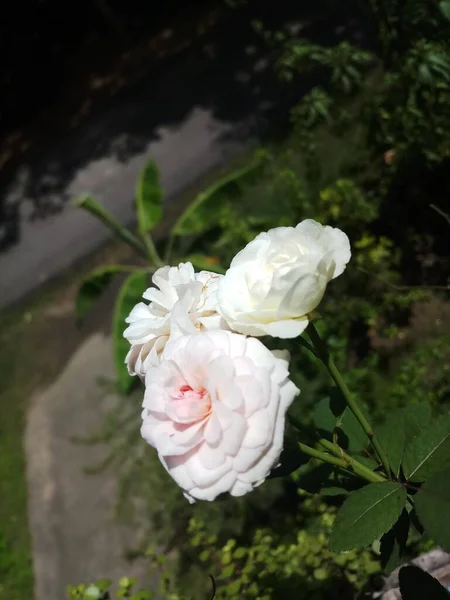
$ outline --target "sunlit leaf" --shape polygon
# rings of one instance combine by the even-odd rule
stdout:
[[[172,233],[177,236],[198,234],[209,230],[215,226],[219,215],[221,207],[231,200],[235,199],[236,195],[240,193],[240,186],[255,175],[257,171],[262,165],[262,159],[256,158],[244,167],[233,171],[220,179],[199,194],[196,198],[186,209],[178,219],[173,228]]]
[[[407,496],[406,489],[401,484],[389,481],[369,484],[359,490],[351,493],[339,511],[331,533],[330,542],[331,549],[336,552],[343,552],[365,547],[386,533],[397,520],[403,509]]]
[[[450,465],[450,414],[441,416],[408,441],[405,448],[402,465],[405,476],[410,480],[417,481],[423,481],[435,473],[442,470]]]

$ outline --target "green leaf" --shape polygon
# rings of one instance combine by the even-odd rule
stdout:
[[[330,407],[330,398],[326,397],[317,403],[314,407],[313,415],[313,419],[314,423],[319,430],[324,434],[331,434],[336,426],[337,421],[337,417],[333,413]],[[326,436],[330,438],[330,435]]]
[[[450,1],[446,0],[439,2],[439,7],[444,17],[450,20]]]
[[[268,478],[273,478],[284,477],[289,475],[298,469],[309,461],[309,457],[300,450],[297,439],[298,433],[291,425],[287,424],[284,439],[284,446],[279,459],[280,465],[273,469]]]
[[[410,439],[419,433],[421,428],[427,425],[431,418],[431,409],[429,403],[416,403],[393,411],[389,413],[389,420],[374,429],[377,435],[381,444],[385,449],[388,455],[390,463],[396,475],[398,475],[400,470],[400,465],[403,459],[404,448],[407,437]]]
[[[209,271],[214,272],[220,274],[224,274],[225,270],[218,262],[214,257],[209,257],[205,255],[199,254],[191,254],[185,258],[185,262],[191,262],[196,269]]]
[[[220,209],[230,201],[241,193],[241,185],[254,176],[262,165],[262,159],[256,158],[242,168],[233,171],[217,181],[198,195],[195,199],[186,209],[178,219],[173,228],[172,233],[177,236],[198,234],[209,230],[217,225],[217,220],[220,213]]]
[[[159,180],[159,172],[156,163],[151,159],[142,170],[137,181],[136,192],[136,197],[138,221],[139,231],[142,235],[153,229],[160,221],[163,215],[163,209],[162,204],[164,195]]]
[[[395,475],[399,475],[400,467],[402,461],[405,442],[406,437],[405,433],[404,422],[390,417],[388,421],[375,428],[375,432],[381,445],[386,452],[389,460],[389,463],[395,474]]]
[[[280,465],[272,470],[268,478],[272,479],[278,477],[285,477],[298,469],[308,461],[308,456],[301,451],[297,443],[295,445],[285,442],[283,450],[280,456]]]
[[[450,415],[448,414],[438,418],[414,437],[410,439],[405,448],[402,465],[405,476],[408,480],[417,481],[423,481],[435,473],[445,468],[450,465]]]
[[[386,573],[391,573],[400,564],[405,551],[408,538],[410,522],[408,511],[404,508],[399,518],[392,528],[381,538],[380,548],[381,556],[381,563],[383,568]]]
[[[232,563],[228,565],[223,568],[221,575],[223,578],[227,578],[232,576],[235,570],[235,565]]]
[[[89,310],[102,294],[105,289],[116,275],[119,273],[130,271],[129,267],[118,265],[110,265],[105,267],[101,267],[90,272],[83,280],[78,291],[75,302],[76,318],[81,321]]]
[[[294,478],[299,488],[312,494],[320,494],[324,496],[328,496],[347,495],[349,491],[352,491],[358,488],[360,484],[358,478],[344,474],[338,469],[330,465],[322,463],[316,464],[312,461],[297,470]]]
[[[422,403],[412,404],[393,412],[389,417],[393,420],[399,419],[404,420],[406,436],[409,439],[417,433],[431,421],[431,408],[429,403]]]
[[[100,590],[104,592],[108,591],[112,584],[112,580],[108,579],[101,579],[97,581],[96,580],[95,584]]]
[[[386,533],[397,520],[404,506],[407,496],[406,489],[400,484],[393,482],[381,482],[367,485],[359,490],[352,492],[339,511],[331,533],[330,542],[331,549],[336,552],[343,552],[365,547]]]
[[[130,600],[151,600],[154,598],[154,594],[151,591],[147,590],[140,590],[136,592],[130,597]]]
[[[434,475],[424,483],[421,489],[414,497],[415,507],[419,518],[422,524],[429,535],[435,542],[442,546],[448,551],[450,551],[450,520],[447,515],[450,515],[450,468],[447,469]]]
[[[113,339],[115,363],[118,380],[119,389],[125,393],[129,392],[135,379],[128,374],[125,362],[125,358],[130,348],[129,342],[123,337],[123,333],[126,327],[125,319],[129,314],[134,306],[141,300],[143,293],[148,286],[147,273],[145,270],[138,270],[128,276],[122,286],[115,302],[113,322]]]
[[[83,600],[100,600],[103,596],[103,592],[95,585],[89,585],[86,589],[83,596]]]
[[[339,445],[344,449],[351,453],[364,451],[367,446],[368,440],[358,421],[346,404],[344,405],[340,391],[336,388],[332,388],[329,399],[328,397],[323,399],[315,405],[313,416],[314,423],[324,435],[324,436],[331,440],[333,432],[337,432]],[[366,417],[369,418],[367,407],[361,403],[361,408]]]
[[[146,248],[142,241],[137,237],[128,229],[120,224],[98,201],[88,194],[86,194],[75,200],[72,204],[76,207],[82,208],[94,216],[112,231],[116,237],[120,239],[129,245],[138,253],[146,257]]]
[[[449,600],[450,595],[440,583],[431,575],[418,567],[411,565],[400,568],[399,575],[399,582],[401,595],[403,600]]]

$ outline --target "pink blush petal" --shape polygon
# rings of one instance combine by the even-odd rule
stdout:
[[[242,445],[246,448],[256,448],[267,445],[270,441],[273,433],[273,425],[269,418],[268,412],[264,409],[254,414],[248,421],[248,428]]]
[[[237,413],[233,413],[233,419],[232,426],[225,432],[224,436],[227,454],[230,456],[236,456],[240,451],[247,429],[247,422],[243,415]]]
[[[212,408],[212,412],[216,415],[220,422],[223,431],[229,428],[233,422],[232,411],[219,400],[218,400],[213,403]]]
[[[191,447],[200,443],[203,439],[203,431],[205,423],[205,420],[201,420],[197,422],[189,425],[173,424],[172,427],[171,439],[173,444],[183,446],[185,452],[187,447]]]
[[[220,441],[222,434],[222,428],[219,420],[213,412],[209,418],[205,426],[204,433],[204,438],[207,443],[214,446]]]
[[[208,415],[210,408],[210,403],[209,398],[199,400],[191,399],[178,399],[170,401],[167,405],[166,410],[166,415],[176,423],[183,423],[187,424],[204,418]]]
[[[205,487],[195,487],[190,490],[190,494],[194,497],[200,500],[204,500],[211,501],[215,500],[219,495],[223,493],[228,492],[233,485],[236,479],[236,475],[233,471],[229,471],[225,476],[219,479],[216,483],[211,486]]]
[[[210,486],[216,483],[228,473],[231,469],[231,459],[226,460],[218,469],[206,469],[200,461],[198,455],[199,454],[193,454],[191,458],[186,463],[186,467],[189,475],[195,486],[201,487]]]
[[[198,457],[200,462],[205,469],[216,469],[222,466],[225,462],[227,457],[224,450],[221,446],[214,448],[205,443],[203,443],[198,450]]]
[[[245,410],[246,417],[250,417],[254,412],[260,408],[262,403],[265,399],[265,395],[262,387],[260,383],[256,378],[249,375],[235,377],[235,383],[240,389],[244,398]]]

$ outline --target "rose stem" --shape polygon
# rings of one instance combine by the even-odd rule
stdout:
[[[358,405],[356,400],[348,388],[333,360],[324,341],[322,340],[313,323],[311,321],[308,327],[308,332],[318,357],[320,358],[326,367],[331,377],[340,390],[348,406],[362,427],[382,464],[384,470],[387,476],[391,479],[391,472],[388,459],[384,450],[380,444],[368,421],[365,417]]]
[[[334,454],[338,459],[343,460],[343,469],[344,468],[356,474],[369,481],[386,481],[385,477],[371,470],[357,460],[350,456],[339,446],[326,439],[320,438],[314,430],[314,434],[309,428],[298,422],[296,418],[289,415],[289,420],[294,427],[301,432],[305,433],[309,437],[324,448]],[[311,448],[303,444],[302,443],[301,450],[308,454],[308,452],[303,448]],[[321,452],[321,456],[317,456],[315,457],[324,460],[322,455],[329,456],[328,454]],[[342,466],[340,462],[338,466]]]
[[[299,447],[301,451],[310,456],[333,465],[341,468],[355,474],[369,482],[373,483],[386,481],[386,478],[379,474],[372,471],[360,463],[359,463],[344,453],[345,458],[340,458],[313,448],[304,444],[299,442]]]
[[[144,232],[141,236],[145,244],[147,252],[147,256],[150,263],[156,267],[160,267],[164,265],[157,251],[152,238],[148,232]]]

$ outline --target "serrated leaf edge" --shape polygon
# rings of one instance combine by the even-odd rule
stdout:
[[[392,494],[396,492],[400,489],[402,489],[406,498],[406,491],[404,487],[399,483],[395,490],[394,489],[386,495],[381,498],[373,505],[362,514],[352,523],[351,527],[355,526],[356,523],[370,510],[371,510],[381,502]],[[371,543],[372,539],[357,545],[352,545],[352,547],[342,551],[334,551],[341,553],[351,552],[353,550],[362,548]],[[379,534],[381,537],[387,533],[395,523],[398,519],[399,514],[392,524],[384,531]],[[333,551],[332,535],[333,537],[333,529],[330,538],[330,546]],[[351,496],[346,500],[346,502],[350,500]],[[396,483],[394,482],[385,482],[388,483]]]

